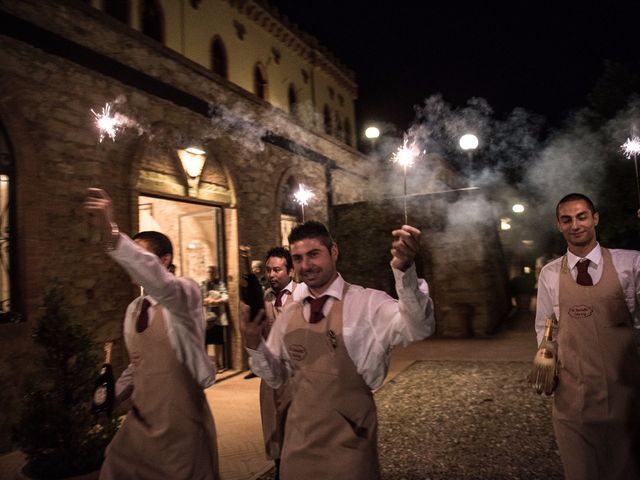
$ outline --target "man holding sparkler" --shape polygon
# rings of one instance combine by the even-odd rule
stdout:
[[[324,479],[375,480],[380,478],[377,448],[377,416],[371,390],[380,386],[386,376],[391,347],[428,337],[434,330],[433,307],[426,282],[417,278],[414,263],[419,247],[420,230],[407,225],[393,231],[391,266],[395,277],[398,302],[384,292],[346,283],[337,271],[338,248],[323,223],[309,221],[294,228],[288,237],[295,270],[304,283],[299,285],[279,319],[274,325],[266,342],[261,338],[263,315],[249,320],[247,308],[243,309],[241,324],[253,370],[274,389],[288,383],[292,400],[286,419],[280,474],[283,480],[297,480],[303,478]]]
[[[265,293],[265,313],[266,319],[263,325],[263,339],[268,339],[271,328],[280,316],[284,307],[291,299],[297,285],[292,279],[293,271],[293,263],[290,252],[283,247],[274,247],[268,251],[265,261],[266,273],[270,286]],[[290,395],[286,384],[276,389],[271,388],[263,379],[260,384],[260,404],[263,433],[267,458],[274,460],[276,467],[275,479],[278,480],[286,416],[290,401]]]
[[[117,402],[132,396],[132,407],[124,423],[108,447],[100,476],[101,480],[191,479],[214,480],[219,479],[216,438],[213,420],[203,390],[214,382],[215,370],[204,349],[204,324],[200,289],[192,279],[176,277],[168,271],[174,254],[170,240],[160,232],[141,232],[132,239],[120,233],[113,219],[112,201],[105,191],[91,187],[83,205],[100,230],[105,247],[111,257],[125,269],[135,284],[142,286],[145,292],[127,307],[124,323],[124,337],[131,362],[116,384]]]
[[[574,193],[562,198],[556,208],[557,226],[567,243],[567,253],[543,267],[539,280],[536,319],[536,330],[540,344],[547,318],[557,318],[557,353],[559,372],[552,413],[554,429],[562,460],[566,479],[639,479],[637,437],[640,431],[640,361],[635,342],[640,322],[640,252],[627,250],[611,250],[601,247],[595,238],[599,215],[592,201],[582,194]]]

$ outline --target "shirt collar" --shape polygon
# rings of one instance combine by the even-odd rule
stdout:
[[[293,285],[294,283],[295,282],[291,281],[281,290],[287,294],[291,295],[293,291]],[[270,288],[266,290],[265,296],[270,296],[274,298],[276,297],[276,293],[271,286]]]
[[[598,242],[596,245],[585,257],[580,257],[575,255],[571,251],[567,250],[567,260],[569,268],[573,269],[580,260],[584,259],[588,259],[593,262],[597,266],[601,264],[602,258],[602,254],[601,247]]]
[[[345,282],[339,272],[336,278],[322,295],[327,295],[341,301]],[[313,296],[309,290],[308,286],[304,283],[300,283],[295,292],[297,298],[303,301],[309,296]]]

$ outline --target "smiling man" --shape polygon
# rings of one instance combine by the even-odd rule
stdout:
[[[390,352],[393,346],[425,338],[434,332],[433,307],[426,282],[417,278],[414,263],[419,247],[420,230],[406,225],[392,232],[391,266],[395,277],[398,301],[383,292],[347,283],[337,271],[338,247],[323,224],[311,220],[295,228],[288,237],[295,271],[302,281],[265,342],[261,339],[262,321],[260,316],[250,322],[245,308],[241,325],[251,359],[252,369],[274,389],[287,383],[292,400],[286,419],[280,474],[283,480],[307,478],[317,480],[375,480],[380,478],[377,448],[377,414],[371,390],[381,385],[387,372]]]
[[[637,463],[640,398],[640,362],[634,339],[640,326],[640,252],[627,250],[609,250],[600,246],[596,238],[599,215],[592,201],[583,194],[573,193],[561,199],[556,208],[557,226],[567,243],[567,254],[543,267],[539,280],[536,319],[538,344],[542,339],[546,318],[557,318],[557,352],[560,366],[558,384],[554,397],[552,418],[556,437],[564,467],[565,479],[637,479],[640,472]]]

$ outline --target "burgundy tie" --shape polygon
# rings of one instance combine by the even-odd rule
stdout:
[[[324,295],[317,298],[310,297],[310,296],[306,298],[307,302],[309,303],[311,308],[310,323],[317,323],[323,319],[324,317],[322,310],[325,303],[330,297],[328,295]]]
[[[136,331],[139,333],[143,332],[148,326],[149,320],[148,310],[151,305],[150,301],[144,297],[142,304],[139,316],[136,323]]]
[[[286,292],[284,289],[276,293],[274,306],[277,307],[281,307],[282,305],[282,297]]]
[[[576,266],[577,268],[577,276],[576,280],[579,285],[588,286],[592,286],[593,284],[592,278],[588,272],[588,267],[590,263],[590,260],[586,259],[578,262]]]

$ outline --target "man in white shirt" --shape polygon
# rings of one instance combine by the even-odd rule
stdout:
[[[219,480],[216,438],[214,424],[203,390],[214,383],[215,368],[204,350],[204,324],[200,289],[193,279],[175,277],[169,270],[173,255],[170,239],[158,232],[141,232],[132,239],[121,233],[113,219],[112,201],[104,190],[91,188],[83,206],[93,217],[110,256],[125,269],[135,284],[142,286],[145,292],[128,306],[124,322],[124,336],[131,363],[118,380],[116,387],[116,400],[121,401],[132,395],[132,408],[122,426],[108,447],[100,474],[100,480],[154,480],[162,478],[180,480],[204,479]]]
[[[263,325],[263,338],[267,340],[272,326],[280,316],[285,306],[290,300],[297,285],[292,279],[293,271],[293,263],[290,252],[283,247],[274,247],[268,251],[265,260],[265,267],[266,277],[270,285],[265,294],[265,315],[266,319]],[[265,381],[261,379],[260,390],[260,400],[262,427],[266,453],[268,458],[274,460],[276,467],[275,480],[279,480],[279,473],[281,453],[284,436],[284,429],[287,412],[290,402],[290,397],[286,383],[275,389],[271,388]]]
[[[552,418],[566,479],[638,479],[638,440],[640,403],[640,362],[634,341],[640,323],[637,305],[640,300],[640,251],[603,249],[595,239],[599,216],[592,201],[584,195],[575,192],[561,199],[556,208],[557,226],[569,246],[566,255],[547,264],[541,271],[538,286],[536,328],[539,344],[542,340],[546,318],[557,318],[557,353],[559,364],[558,384],[554,397]]]
[[[245,308],[241,324],[253,370],[274,389],[288,383],[292,399],[287,415],[280,473],[283,480],[296,480],[301,478],[326,479],[375,480],[380,478],[377,448],[377,416],[371,390],[381,385],[387,372],[390,351],[393,346],[425,338],[434,332],[433,307],[426,282],[417,278],[413,261],[419,248],[420,230],[406,225],[392,232],[391,266],[395,277],[398,302],[384,292],[347,284],[337,271],[338,247],[323,224],[311,220],[295,228],[288,237],[295,271],[304,283],[299,285],[278,321],[274,325],[266,343],[261,336],[263,318],[259,316],[250,322]]]

